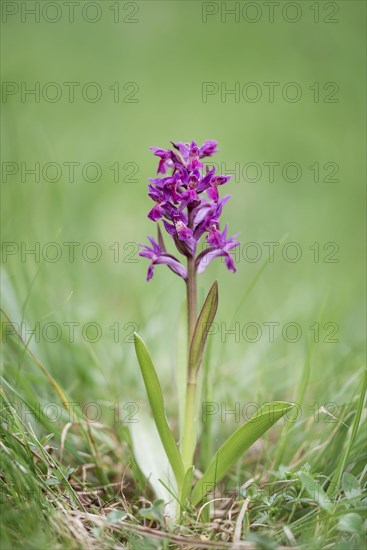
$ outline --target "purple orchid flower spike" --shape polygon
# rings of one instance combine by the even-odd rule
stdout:
[[[144,246],[140,255],[151,260],[146,280],[152,279],[155,265],[164,263],[173,271],[187,281],[189,270],[202,274],[210,262],[217,257],[224,257],[227,268],[232,271],[236,271],[233,258],[229,252],[239,244],[234,237],[227,238],[227,226],[220,232],[220,218],[224,204],[229,200],[230,195],[220,198],[218,188],[228,182],[231,176],[216,174],[215,168],[204,167],[201,159],[214,155],[217,151],[217,141],[207,139],[201,147],[194,141],[188,142],[171,142],[174,149],[150,148],[159,159],[157,177],[149,179],[148,194],[155,204],[148,214],[148,218],[155,222],[162,220],[164,228],[172,239],[179,253],[187,257],[188,266],[187,271],[176,257],[169,254],[156,243],[153,238],[149,237],[152,247]],[[196,257],[198,246],[202,237],[208,246]]]

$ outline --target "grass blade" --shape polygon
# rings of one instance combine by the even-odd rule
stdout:
[[[327,492],[329,493],[333,490],[339,488],[343,472],[349,455],[354,443],[359,427],[361,419],[364,403],[366,397],[367,383],[367,370],[364,370],[363,375],[361,391],[360,396],[358,402],[356,413],[354,418],[347,445],[339,463],[335,471]]]
[[[264,260],[255,274],[247,288],[244,294],[240,300],[231,320],[230,325],[233,325],[238,318],[238,316],[249,297],[257,282],[266,268],[271,262],[271,258],[270,253],[268,258]],[[283,244],[288,236],[287,232],[279,241],[279,245]]]
[[[26,353],[31,357],[33,361],[39,368],[47,378],[50,383],[55,391],[58,395],[65,408],[69,412],[71,412],[70,406],[70,402],[59,385],[43,364],[39,360],[30,349],[28,344],[24,342],[22,338],[17,329],[6,313],[1,309],[0,310],[1,314],[6,318],[8,323],[13,327],[14,334],[18,339],[23,347]],[[3,325],[1,319],[0,321],[2,337],[3,339]]]
[[[206,471],[195,487],[192,494],[192,499],[193,505],[197,505],[203,498],[209,490],[223,478],[242,455],[255,441],[285,414],[291,409],[292,404],[287,402],[273,402],[264,405],[250,420],[235,431],[219,449],[212,459]]]
[[[306,355],[301,375],[296,392],[295,402],[301,409],[303,406],[305,397],[311,374],[311,369],[312,365],[315,341],[313,341],[308,344],[306,351]],[[298,412],[296,408],[291,415],[291,422],[287,423],[283,428],[277,448],[273,468],[278,469],[283,458],[288,442],[288,437],[290,430],[294,427]],[[327,300],[327,296],[326,296],[320,310],[318,317],[318,323],[321,323]]]
[[[162,391],[155,369],[144,341],[134,332],[134,343],[137,356],[153,415],[154,420],[161,440],[168,459],[170,463],[176,479],[179,488],[181,487],[184,477],[184,472],[182,460],[172,433],[167,421],[165,411]]]

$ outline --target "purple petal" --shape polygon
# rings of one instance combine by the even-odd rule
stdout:
[[[182,155],[184,160],[187,161],[188,157],[189,157],[190,145],[182,142],[172,142],[173,146],[180,151],[181,155]]]
[[[163,219],[163,223],[165,228],[168,233],[172,236],[176,233],[176,231],[175,227],[164,220]]]
[[[217,142],[214,140],[206,140],[200,149],[200,158],[206,157],[207,156],[211,156],[218,152],[217,147]]]
[[[186,269],[177,259],[170,255],[166,254],[162,254],[156,261],[155,263],[158,264],[163,264],[167,265],[170,269],[181,277],[186,280],[187,278],[187,273]]]
[[[153,250],[156,255],[160,255],[162,251],[159,245],[155,240],[153,236],[148,236],[148,240],[150,241]]]
[[[155,146],[151,147],[148,149],[152,150],[155,156],[158,156],[162,158],[167,157],[167,150],[162,149],[158,147],[153,147]]]
[[[236,270],[233,258],[229,253],[226,253],[225,256],[225,262],[228,269],[234,271],[232,272],[236,272]]]
[[[162,173],[160,174],[165,174],[167,171],[167,167],[169,166],[169,162],[170,161],[161,159],[158,166],[157,173],[157,174]]]
[[[206,173],[206,174],[201,180],[198,186],[198,190],[199,192],[204,191],[210,186],[210,183],[215,173],[215,169],[213,166],[213,168]]]
[[[146,279],[147,283],[148,282],[152,279],[154,272],[154,265],[155,264],[151,263],[148,268]]]
[[[193,236],[193,231],[189,228],[180,220],[179,220],[175,222],[175,226],[177,233],[179,239],[186,242],[187,241]]]
[[[217,247],[221,247],[222,242],[221,238],[222,238],[220,231],[219,232],[217,228],[214,223],[213,226],[205,240],[212,246]]]
[[[151,259],[155,257],[154,251],[153,253],[148,247],[145,247],[145,250],[143,250],[139,251],[139,256],[144,257],[148,259]]]
[[[162,218],[164,212],[161,206],[159,205],[155,205],[148,214],[148,218],[155,222]]]
[[[216,185],[222,185],[228,182],[232,177],[232,175],[225,176],[221,175],[220,175],[216,177]]]
[[[210,198],[217,202],[219,198],[219,195],[218,190],[216,186],[212,186],[207,189],[207,193]]]
[[[198,262],[197,263],[197,271],[199,274],[203,273],[211,261],[212,261],[217,257],[221,256],[223,254],[222,253],[221,249],[216,249],[210,248],[205,251],[201,256]]]

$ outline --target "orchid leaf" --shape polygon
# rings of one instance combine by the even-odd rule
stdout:
[[[172,494],[178,494],[177,483],[166,453],[164,449],[154,421],[148,408],[142,407],[139,411],[139,422],[128,424],[133,451],[134,459],[141,472],[153,490],[157,498],[165,501],[167,514],[171,516],[175,515],[177,506],[176,502],[172,502]]]
[[[184,470],[182,460],[180,455],[174,438],[166,417],[162,391],[158,377],[146,346],[143,340],[134,332],[134,340],[135,348],[140,367],[154,419],[161,441],[175,476],[178,486],[181,487],[184,477]]]
[[[196,373],[199,369],[203,355],[206,341],[211,325],[215,317],[218,305],[218,283],[215,281],[209,291],[197,321],[192,340],[190,348],[189,361],[190,368]]]
[[[219,449],[214,456],[205,472],[194,488],[192,495],[192,505],[197,505],[205,496],[229,471],[232,467],[241,457],[246,450],[285,414],[291,409],[292,404],[287,402],[272,402],[266,404],[258,410],[252,418],[233,433]]]

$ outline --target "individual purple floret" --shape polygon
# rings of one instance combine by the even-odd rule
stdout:
[[[210,262],[217,257],[224,257],[227,268],[235,273],[236,271],[233,259],[229,252],[234,248],[239,245],[239,242],[235,240],[236,235],[233,236],[227,239],[227,230],[228,226],[226,225],[222,233],[216,229],[213,229],[206,238],[206,240],[210,245],[207,249],[200,254],[196,260],[196,265],[198,273],[203,273]]]
[[[198,273],[202,273],[213,258],[223,256],[228,269],[236,271],[230,251],[239,245],[234,236],[227,239],[227,226],[220,232],[220,218],[224,204],[229,200],[230,194],[220,199],[218,188],[228,182],[231,176],[216,174],[215,168],[204,167],[201,159],[211,156],[217,152],[217,142],[209,139],[200,147],[195,143],[172,142],[174,149],[163,149],[155,147],[150,148],[159,159],[157,177],[149,179],[148,194],[155,204],[148,214],[148,218],[155,222],[162,220],[167,233],[171,236],[179,252],[185,256]],[[144,246],[139,254],[151,260],[147,276],[148,281],[152,278],[155,264],[165,264],[173,271],[186,280],[187,271],[177,258],[166,252],[160,235],[159,244],[149,237],[152,247]],[[199,242],[204,235],[207,248],[196,256]]]
[[[147,282],[153,277],[154,269],[155,265],[160,264],[165,264],[173,271],[184,279],[186,280],[187,276],[187,272],[185,267],[174,256],[163,251],[160,245],[155,241],[153,237],[147,236],[153,248],[151,248],[145,245],[141,245],[143,249],[138,253],[142,256],[151,260],[151,263],[148,269],[147,278]]]

